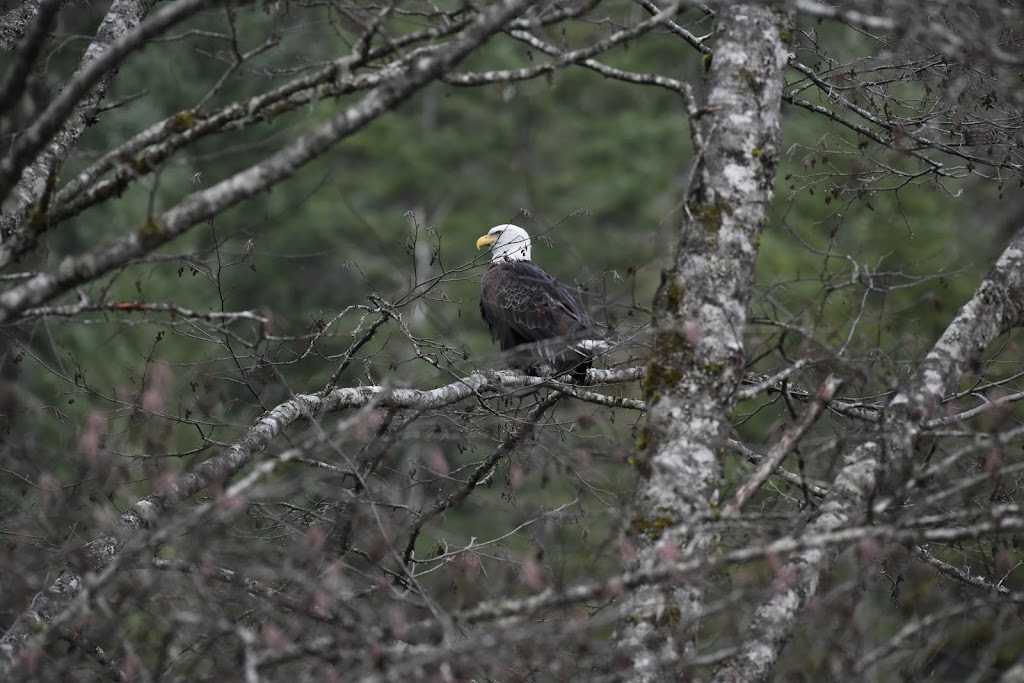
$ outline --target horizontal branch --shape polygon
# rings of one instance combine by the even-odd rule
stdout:
[[[492,83],[526,80],[550,73],[567,65],[580,62],[610,49],[615,46],[633,39],[661,25],[675,15],[681,2],[676,1],[650,18],[633,26],[620,30],[605,38],[589,46],[572,51],[560,52],[553,61],[529,67],[475,73],[447,74],[443,80],[450,85],[461,86],[477,86]]]
[[[141,313],[165,313],[175,318],[218,321],[237,320],[249,320],[266,326],[270,324],[270,319],[253,311],[199,311],[185,308],[175,304],[155,302],[124,302],[96,303],[84,298],[80,303],[58,306],[34,308],[23,312],[22,319],[41,317],[70,317],[86,312]]]
[[[371,405],[396,408],[437,409],[472,397],[543,385],[556,387],[562,384],[545,378],[531,377],[512,371],[479,372],[438,388],[427,390],[373,386],[341,388],[318,394],[300,394],[279,405],[264,415],[237,441],[223,451],[173,479],[162,483],[161,488],[133,505],[116,521],[114,533],[100,535],[84,547],[91,572],[101,572],[117,557],[127,537],[148,528],[166,512],[200,492],[212,482],[225,483],[253,461],[287,427],[302,419],[314,419],[333,411]],[[78,571],[68,568],[55,582],[34,597],[30,605],[14,622],[0,640],[0,650],[7,658],[0,658],[0,674],[16,659],[32,634],[60,616],[67,605],[73,601],[83,588],[83,577]],[[642,374],[639,368],[613,371],[590,369],[584,384],[602,384],[634,381]]]
[[[1024,511],[1018,506],[1006,506],[987,519],[980,519],[972,524],[938,528],[905,528],[895,525],[857,526],[820,533],[812,532],[797,536],[784,537],[766,544],[736,550],[710,557],[698,557],[624,574],[617,577],[562,589],[549,589],[538,595],[519,601],[502,601],[480,605],[454,617],[456,623],[471,624],[518,615],[535,615],[542,609],[559,607],[620,594],[625,589],[679,580],[679,576],[696,571],[710,571],[724,566],[835,546],[845,546],[863,539],[876,539],[898,544],[913,542],[952,542],[995,533],[1011,533],[1024,529]]]
[[[591,582],[547,589],[530,597],[489,601],[449,615],[451,622],[460,626],[479,626],[474,632],[483,637],[501,633],[524,620],[537,620],[537,624],[550,623],[550,611],[616,599],[641,587],[667,585],[697,573],[703,575],[730,565],[742,565],[759,560],[780,558],[791,554],[846,546],[864,539],[897,544],[934,541],[952,542],[994,533],[1010,534],[1024,528],[1024,511],[1018,506],[1005,506],[991,512],[989,517],[967,525],[938,528],[909,528],[896,525],[861,526],[822,533],[811,532],[782,538],[773,542],[709,556],[691,557],[675,562],[666,562]],[[409,645],[432,639],[441,627],[435,618],[407,626],[399,638],[386,625],[368,635],[377,640],[397,640],[401,642],[381,648],[378,664],[388,672],[385,680],[402,680],[393,677],[407,660],[411,649],[428,659],[439,660],[449,654],[450,643],[445,641],[435,645]],[[340,645],[336,637],[329,635],[286,645],[263,660],[264,666],[292,660],[303,655],[326,655],[338,652]],[[1024,603],[1024,595],[1017,593],[1000,599]],[[618,600],[620,611],[626,606]]]

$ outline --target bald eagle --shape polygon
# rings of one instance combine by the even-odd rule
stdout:
[[[522,228],[510,223],[493,227],[476,241],[477,249],[489,247],[492,254],[490,265],[482,278],[480,303],[481,315],[491,334],[503,352],[511,352],[509,364],[533,375],[557,375],[570,372],[576,381],[581,381],[592,364],[592,343],[582,338],[590,324],[575,298],[549,274],[531,261],[531,242],[529,234]]]

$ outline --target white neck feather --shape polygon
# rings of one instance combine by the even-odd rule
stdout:
[[[503,226],[495,226],[503,229],[491,249],[492,253],[492,262],[517,261],[526,261],[531,260],[531,242],[529,234],[523,229],[515,225],[507,224]]]

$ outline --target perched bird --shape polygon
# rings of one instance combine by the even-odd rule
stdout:
[[[529,234],[522,228],[511,224],[497,225],[476,241],[477,249],[489,247],[492,254],[491,262],[481,281],[480,310],[493,340],[497,342],[503,352],[510,352],[510,365],[537,376],[558,375],[571,372],[575,381],[582,381],[591,365],[596,341],[583,338],[590,325],[581,307],[567,289],[531,260],[531,242]]]

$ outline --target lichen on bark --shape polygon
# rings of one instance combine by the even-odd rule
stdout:
[[[716,17],[714,59],[706,59],[707,101],[700,117],[691,122],[698,161],[688,189],[674,266],[665,273],[655,301],[655,338],[643,388],[649,412],[636,462],[643,475],[638,484],[631,524],[638,548],[637,568],[656,567],[668,544],[675,547],[670,553],[683,557],[706,556],[714,551],[717,539],[690,520],[715,513],[722,473],[719,452],[725,442],[735,389],[742,378],[745,309],[767,207],[770,201],[779,145],[781,94],[786,53],[783,41],[784,17],[771,6],[738,3]],[[630,599],[616,636],[623,651],[633,653],[632,681],[674,680],[676,667],[693,644],[702,604],[700,587],[680,582],[672,586],[638,590]]]

